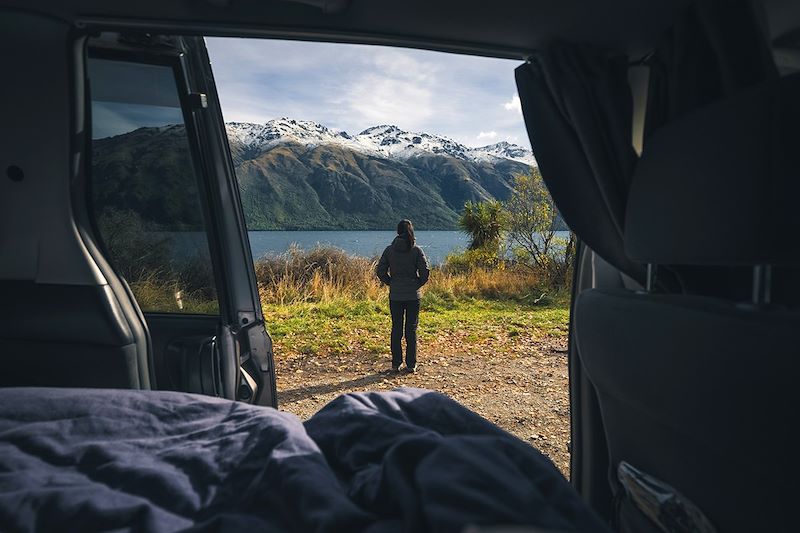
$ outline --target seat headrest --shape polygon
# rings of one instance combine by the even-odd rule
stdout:
[[[800,73],[758,85],[678,119],[659,130],[649,139],[635,171],[628,200],[625,225],[625,248],[631,259],[647,263],[674,265],[800,265],[800,247],[794,242],[800,227]]]

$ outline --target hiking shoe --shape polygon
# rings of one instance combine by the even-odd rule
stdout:
[[[393,364],[392,368],[392,372],[397,373],[399,373],[401,371],[401,367],[398,365],[399,366],[394,366]]]
[[[412,374],[417,372],[417,366],[415,365],[412,367],[407,367],[406,369],[408,373],[412,373]]]

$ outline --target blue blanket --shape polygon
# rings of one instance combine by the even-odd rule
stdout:
[[[439,393],[415,389],[339,396],[303,425],[295,416],[270,409],[183,393],[106,390],[19,388],[0,390],[0,531],[297,531],[306,532],[461,531],[468,525],[513,524],[560,531],[606,531],[548,459],[540,453]]]

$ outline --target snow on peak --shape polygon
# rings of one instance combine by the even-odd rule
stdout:
[[[468,148],[450,139],[432,134],[411,132],[405,131],[393,125],[380,125],[366,129],[354,138],[367,145],[371,145],[373,149],[385,157],[393,157],[406,158],[429,153],[447,155],[463,159],[467,159]]]
[[[531,151],[505,141],[479,148],[470,148],[446,137],[425,133],[407,132],[394,125],[383,124],[371,127],[354,136],[342,131],[332,129],[312,121],[297,120],[283,117],[271,120],[264,124],[240,123],[234,122],[226,124],[229,138],[243,145],[246,149],[261,152],[269,149],[278,144],[292,142],[308,146],[331,144],[342,146],[358,152],[388,158],[396,158],[405,159],[427,154],[438,154],[471,161],[491,161],[495,159],[508,159],[532,165],[536,165]]]
[[[477,160],[489,160],[493,158],[498,158],[507,159],[535,166],[536,162],[532,152],[515,144],[504,141],[478,148],[474,148],[471,150],[473,157]]]
[[[340,139],[346,140],[350,137],[344,132],[337,132],[315,122],[285,118],[269,120],[264,124],[242,123],[235,122],[225,124],[229,138],[234,139],[249,149],[265,150],[283,142],[293,141],[302,144],[322,144],[334,142]]]
[[[391,134],[399,132],[403,132],[397,126],[393,125],[377,125],[366,129],[358,135],[371,136],[375,136]]]

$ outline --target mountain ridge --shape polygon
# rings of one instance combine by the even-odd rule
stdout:
[[[230,123],[226,126],[247,226],[251,230],[391,230],[401,218],[410,218],[418,229],[455,230],[466,201],[506,200],[512,192],[514,176],[530,171],[531,152],[518,146],[503,142],[477,148],[469,148],[450,139],[432,134],[407,132],[393,125],[375,125],[354,136],[313,122],[291,119],[277,119],[264,124]],[[150,228],[166,230],[170,219],[165,213],[192,213],[198,210],[179,189],[178,178],[190,180],[186,173],[191,172],[185,129],[182,125],[140,128],[118,136],[93,140],[93,171],[99,180],[97,190],[111,210],[131,209],[132,198],[121,184],[137,184],[136,202]],[[199,222],[188,218],[186,224],[193,226]],[[163,186],[171,187],[169,195],[164,195]],[[147,206],[160,205],[157,210]]]
[[[312,121],[293,119],[283,117],[270,120],[263,124],[243,122],[227,122],[226,127],[229,138],[246,146],[249,151],[253,153],[266,150],[278,144],[292,142],[307,146],[325,144],[331,144],[344,147],[365,154],[390,158],[406,159],[424,154],[444,155],[467,161],[490,161],[494,159],[506,159],[535,166],[535,159],[531,151],[515,144],[504,141],[480,147],[469,147],[443,136],[428,133],[406,131],[394,125],[385,124],[369,127],[354,136],[342,130],[336,130]]]

